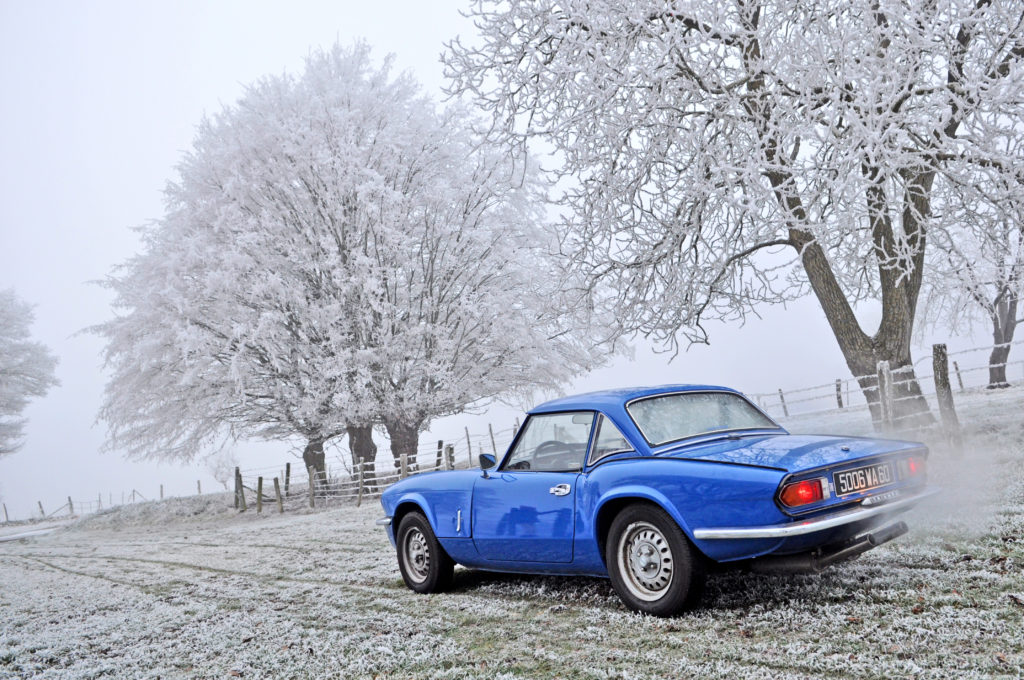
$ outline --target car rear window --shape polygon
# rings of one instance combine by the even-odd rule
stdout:
[[[741,396],[730,392],[694,392],[659,395],[640,399],[627,404],[627,411],[643,435],[652,446],[656,446],[702,434],[725,431],[756,429],[778,429],[778,425]]]

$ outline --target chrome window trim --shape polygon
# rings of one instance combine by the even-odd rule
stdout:
[[[561,474],[574,473],[582,473],[586,466],[587,459],[594,441],[596,423],[601,413],[595,409],[571,409],[563,411],[547,411],[539,413],[528,414],[526,418],[501,460],[496,462],[493,472],[512,473],[557,473]],[[535,419],[546,416],[573,414],[586,413],[593,415],[583,459],[579,468],[571,470],[507,470],[505,466],[516,446],[526,430],[529,423]]]
[[[726,394],[740,398],[748,404],[757,412],[763,416],[779,430],[786,431],[784,428],[742,393],[729,390],[717,390],[706,389],[702,390],[680,390],[649,395],[632,399],[624,403],[624,409],[638,431],[652,449],[661,447],[699,437],[730,432],[737,432],[763,430],[770,430],[774,428],[767,427],[731,428],[701,432],[679,438],[655,444],[650,440],[629,409],[632,404],[643,401],[658,398],[681,395],[698,394]]]
[[[600,435],[602,423],[607,419],[627,444],[629,440],[624,434],[610,418],[603,413],[597,412],[598,414],[585,461],[585,467],[589,467],[612,455],[623,453],[627,453],[636,452],[635,447],[612,450],[598,457],[594,458],[594,452],[597,440]]]

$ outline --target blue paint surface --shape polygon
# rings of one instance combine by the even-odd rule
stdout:
[[[611,455],[577,470],[555,472],[502,468],[516,440],[492,471],[468,470],[417,475],[396,483],[384,492],[381,502],[389,518],[413,508],[425,514],[446,551],[461,565],[496,571],[607,576],[602,541],[614,512],[625,504],[639,502],[655,504],[669,514],[695,546],[709,560],[726,562],[768,555],[800,552],[840,542],[871,529],[874,523],[853,524],[787,539],[737,539],[693,540],[693,529],[782,526],[850,508],[868,496],[924,486],[923,476],[841,498],[834,495],[794,512],[776,500],[782,484],[809,478],[829,480],[834,472],[887,460],[898,461],[910,455],[925,457],[928,451],[919,443],[879,439],[789,434],[781,427],[703,434],[662,446],[650,447],[625,408],[631,400],[665,394],[714,391],[743,396],[731,389],[704,385],[669,385],[660,387],[611,390],[553,400],[529,410],[529,418],[564,412],[593,412],[611,420],[635,450]],[[551,493],[559,485],[569,486],[564,496]]]

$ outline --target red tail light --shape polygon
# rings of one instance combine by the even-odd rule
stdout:
[[[924,475],[926,471],[926,459],[921,456],[910,456],[898,462],[899,470],[899,480],[906,480],[915,477],[919,477]]]
[[[813,479],[787,484],[782,490],[780,494],[780,499],[783,504],[789,507],[795,507],[804,505],[818,501],[824,498],[821,479]]]

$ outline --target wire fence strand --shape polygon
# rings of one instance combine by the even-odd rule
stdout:
[[[314,474],[311,494],[309,473],[293,461],[238,470],[238,479],[249,506],[255,503],[262,476],[263,480],[261,502],[265,511],[275,511],[278,488],[281,494],[280,507],[284,510],[310,506],[319,507],[378,498],[385,488],[405,476],[446,469],[465,469],[476,467],[479,453],[501,455],[513,441],[519,424],[517,419],[516,426],[495,429],[489,424],[486,430],[449,432],[444,439],[420,442],[404,464],[382,448],[375,460],[356,464],[336,448],[327,455],[324,470]],[[879,396],[878,374],[836,379],[832,382],[773,392],[747,394],[766,413],[784,424],[825,417],[824,422],[840,423],[831,416],[875,421]],[[987,379],[1004,370],[1006,380],[1024,385],[1024,359],[991,364],[981,353],[990,353],[997,347],[1013,347],[1024,344],[1024,339],[997,346],[981,346],[948,353],[950,383],[954,394],[978,393],[992,387]],[[893,390],[892,403],[923,399],[933,411],[938,407],[933,372],[918,373],[916,367],[926,365],[933,355],[920,356],[912,365],[892,369],[887,389]],[[70,502],[48,512],[40,504],[33,521],[91,514],[119,506],[157,499],[156,493],[145,495],[134,488],[119,494],[120,500],[112,493],[81,499],[68,498]],[[913,421],[917,415],[892,414],[892,423],[898,427],[905,421]],[[1004,395],[991,395],[1000,399],[1021,399],[1021,390],[1010,390]],[[964,361],[971,354],[979,358]],[[230,494],[229,482],[223,485]]]

